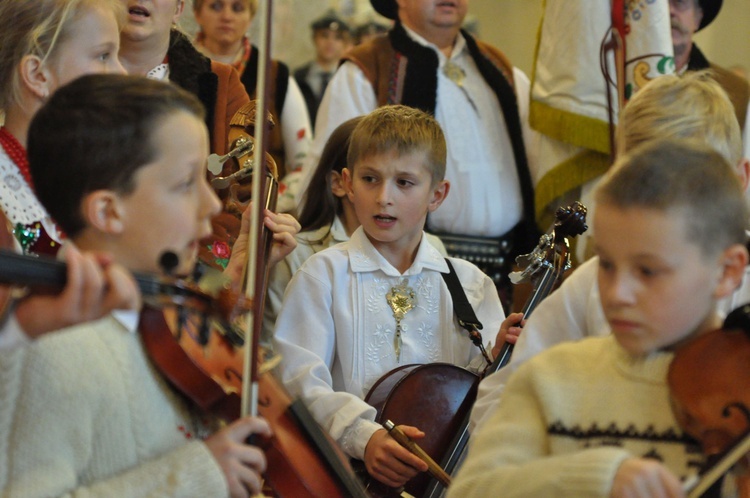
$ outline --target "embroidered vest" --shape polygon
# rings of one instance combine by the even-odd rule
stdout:
[[[418,44],[409,37],[400,22],[396,22],[395,26],[388,34],[375,38],[372,42],[355,47],[343,58],[358,66],[372,85],[379,105],[402,104],[417,108],[434,115],[437,101],[437,75],[439,63],[437,55],[432,49]],[[524,147],[518,106],[513,86],[513,71],[511,63],[501,51],[474,38],[466,32],[462,31],[468,50],[480,73],[497,97],[504,117],[513,149],[523,202],[523,213],[521,221],[514,230],[515,236],[514,255],[530,251],[538,242],[539,232],[534,220],[534,200],[533,187]]]

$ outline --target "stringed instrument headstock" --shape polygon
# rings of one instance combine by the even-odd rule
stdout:
[[[584,233],[588,229],[586,222],[587,209],[580,201],[576,201],[567,207],[559,207],[556,212],[554,223],[548,231],[540,237],[539,244],[531,253],[518,256],[515,261],[521,270],[512,272],[509,276],[511,282],[515,284],[532,281],[542,268],[553,266],[558,271],[560,275],[571,267],[570,254],[568,239]]]
[[[240,216],[251,199],[253,166],[254,158],[257,148],[254,137],[256,124],[258,120],[257,111],[257,101],[253,100],[241,107],[231,119],[228,134],[228,141],[230,152],[221,157],[214,153],[209,156],[207,166],[209,173],[209,181],[224,204],[223,211]],[[266,152],[265,157],[266,172],[273,181],[278,181],[278,168],[272,156]],[[267,124],[270,130],[276,125],[271,113],[266,111]]]

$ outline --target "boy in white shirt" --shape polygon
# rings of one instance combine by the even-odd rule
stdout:
[[[449,271],[445,258],[425,240],[423,228],[428,214],[439,208],[449,191],[449,184],[445,179],[446,143],[438,122],[424,112],[404,106],[385,106],[364,117],[353,131],[343,176],[345,188],[361,224],[348,241],[311,256],[292,278],[277,319],[274,348],[282,357],[282,379],[290,390],[303,397],[315,417],[351,457],[363,459],[370,475],[389,486],[400,486],[428,466],[397,444],[375,420],[376,410],[361,399],[383,374],[401,365],[443,361],[479,371],[486,362],[457,321],[450,292],[441,275]],[[486,332],[499,331],[504,314],[493,282],[477,268],[464,260],[450,259],[470,303]],[[424,435],[417,427],[401,426],[410,437],[418,438]]]

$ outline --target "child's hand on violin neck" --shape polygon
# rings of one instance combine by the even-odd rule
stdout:
[[[680,480],[662,464],[655,460],[640,458],[629,458],[622,463],[618,469],[614,479],[610,498],[686,498]]]
[[[522,328],[525,324],[523,313],[512,313],[503,320],[500,329],[496,337],[492,350],[493,358],[497,356],[505,343],[515,344],[522,331]]]
[[[104,317],[116,309],[138,309],[140,305],[140,291],[132,274],[123,267],[113,262],[112,257],[102,253],[82,252],[70,242],[66,242],[62,254],[67,265],[66,283],[61,293],[52,295],[40,294],[32,294],[20,301],[16,309],[16,318],[20,326],[29,337],[37,337],[45,333]]]
[[[282,260],[296,248],[297,244],[295,237],[301,228],[297,220],[289,214],[283,213],[275,213],[267,209],[263,213],[263,224],[270,231],[273,241],[269,257],[269,265],[272,266]],[[224,273],[235,282],[240,282],[247,261],[248,239],[251,223],[251,217],[252,201],[244,211],[242,216],[240,232],[232,249],[230,260]]]
[[[371,437],[365,449],[365,465],[369,474],[380,482],[392,487],[400,487],[420,472],[427,471],[428,467],[426,463],[401,445],[389,435],[384,428],[375,432]],[[416,440],[423,438],[425,434],[417,428],[410,426],[400,425],[399,428],[409,437]]]
[[[218,431],[204,441],[209,450],[217,461],[225,476],[230,494],[234,498],[248,498],[261,492],[262,484],[261,474],[266,470],[266,459],[262,449],[244,443],[251,434],[271,437],[271,428],[264,419],[255,417],[246,417],[237,420]]]

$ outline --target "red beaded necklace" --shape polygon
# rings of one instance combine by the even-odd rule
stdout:
[[[29,167],[29,163],[26,151],[22,144],[4,127],[0,127],[0,144],[13,162],[18,168],[30,187],[33,189],[33,184],[30,173]]]

